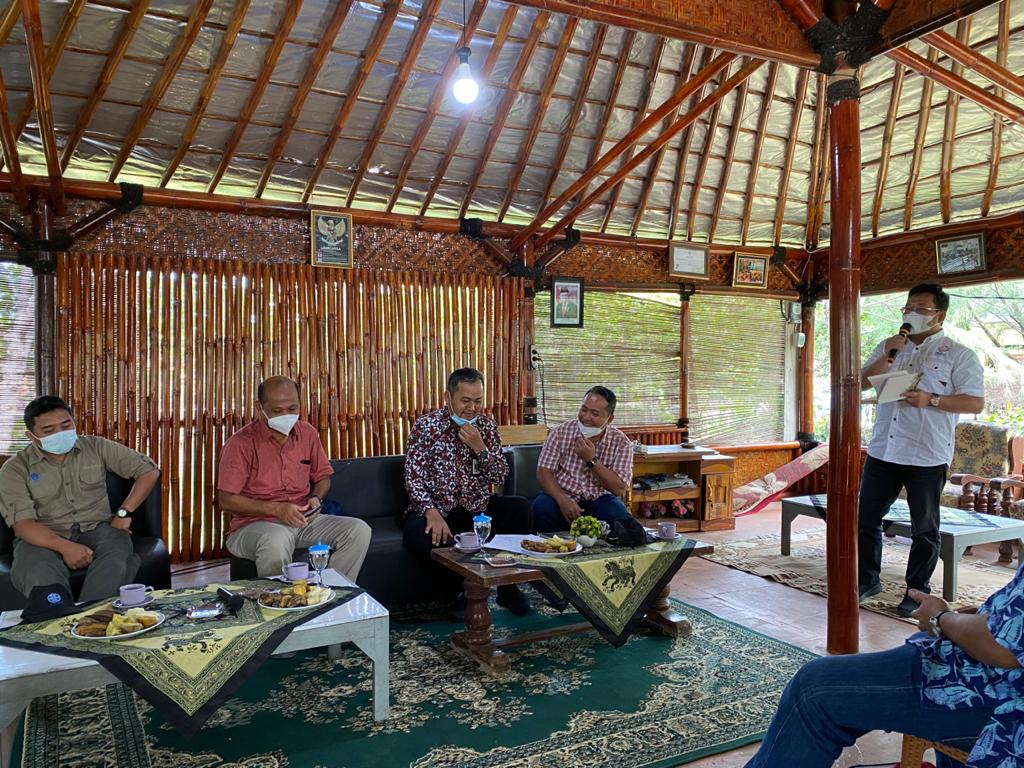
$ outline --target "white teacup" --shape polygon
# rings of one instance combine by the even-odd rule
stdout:
[[[662,538],[675,538],[677,535],[677,530],[675,524],[671,522],[660,522],[658,525],[658,535]]]
[[[481,545],[479,535],[475,532],[465,532],[454,536],[457,546],[463,549],[478,549]]]
[[[122,585],[119,590],[119,597],[122,605],[128,607],[140,605],[146,601],[147,594],[153,592],[153,587],[138,583]]]

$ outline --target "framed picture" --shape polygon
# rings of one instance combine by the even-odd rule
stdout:
[[[554,277],[551,283],[551,316],[550,323],[551,327],[583,327],[584,297],[583,279],[574,278]]]
[[[311,260],[313,265],[338,268],[353,268],[352,250],[353,231],[351,216],[347,214],[312,210],[311,215]]]
[[[668,271],[671,276],[704,279],[708,279],[709,261],[709,246],[688,242],[669,242],[669,267]]]
[[[735,253],[734,261],[733,286],[738,287],[766,288],[767,284],[768,262],[768,257]]]
[[[982,233],[941,239],[935,242],[938,275],[946,275],[982,271],[986,269],[984,242],[984,237]]]

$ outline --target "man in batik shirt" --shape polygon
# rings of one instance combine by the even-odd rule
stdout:
[[[482,375],[472,367],[455,370],[447,379],[446,406],[420,417],[413,426],[406,454],[405,479],[410,505],[405,514],[403,544],[409,552],[429,561],[432,548],[452,545],[453,534],[473,531],[473,517],[484,512],[492,518],[492,533],[529,533],[533,527],[529,501],[522,497],[493,495],[493,487],[503,485],[508,473],[508,465],[503,455],[496,422],[482,413],[484,384]],[[530,612],[529,602],[514,584],[498,587],[497,603],[520,615]],[[457,574],[431,561],[441,593],[454,598],[462,586]],[[464,599],[459,597],[451,614],[457,618],[464,607]]]

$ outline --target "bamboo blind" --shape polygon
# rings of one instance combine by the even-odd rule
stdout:
[[[523,280],[474,275],[457,276],[420,272],[379,272],[314,268],[308,265],[253,263],[204,259],[95,256],[88,258],[60,254],[57,273],[57,390],[74,408],[81,431],[117,440],[151,456],[161,466],[165,539],[176,562],[223,556],[227,519],[214,505],[219,450],[227,438],[255,416],[257,382],[273,374],[288,375],[300,383],[301,416],[318,428],[331,459],[401,453],[414,420],[441,404],[446,375],[456,367],[474,366],[485,375],[488,411],[501,423],[521,422],[521,349],[526,305]]]

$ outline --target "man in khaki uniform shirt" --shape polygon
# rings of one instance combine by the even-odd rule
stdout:
[[[11,575],[13,586],[27,597],[34,586],[62,585],[70,592],[70,570],[88,569],[78,600],[86,601],[116,596],[121,585],[132,581],[140,565],[130,535],[131,514],[146,499],[159,476],[159,470],[149,458],[118,443],[98,437],[77,435],[74,418],[68,405],[56,396],[41,396],[25,408],[24,419],[31,444],[0,466],[0,512],[16,537]],[[111,511],[106,488],[106,471],[137,480],[120,510]]]

